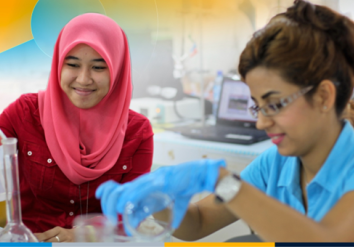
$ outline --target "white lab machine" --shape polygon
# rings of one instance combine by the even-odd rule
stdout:
[[[136,98],[131,100],[130,109],[131,109],[145,116],[149,119],[151,123],[171,123],[180,121],[191,120],[197,120],[201,118],[200,100],[196,98],[185,98],[181,100],[176,101],[159,99],[159,98],[146,97],[144,98]]]

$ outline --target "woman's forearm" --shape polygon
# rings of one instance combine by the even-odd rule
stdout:
[[[241,218],[266,241],[270,241],[283,242],[288,241],[292,242],[333,241],[338,241],[325,227],[291,208],[268,196],[249,184],[243,183],[237,196],[226,205],[231,212]]]
[[[205,237],[226,226],[238,220],[238,218],[234,215],[227,209],[225,205],[215,203],[215,197],[213,194],[208,196],[194,204],[190,204],[186,214],[180,226],[173,235],[178,238],[184,240],[189,241],[193,241]]]
[[[185,216],[178,229],[177,228],[173,235],[177,238],[188,241],[194,241],[209,235],[214,232],[238,220],[238,218],[234,215],[227,209],[225,205],[215,203],[215,196],[212,194],[194,204],[190,204]],[[219,171],[219,176],[218,181],[229,173],[226,169],[222,168]]]
[[[200,213],[197,205],[193,204],[190,204],[184,218],[181,223],[179,227],[174,231],[173,236],[179,239],[181,239],[187,241],[193,241],[199,239],[197,236],[201,226],[200,221]]]

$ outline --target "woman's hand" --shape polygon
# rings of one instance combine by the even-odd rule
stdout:
[[[151,173],[145,174],[130,182],[121,185],[113,181],[109,181],[101,185],[96,191],[96,198],[101,199],[102,212],[113,221],[117,218],[117,213],[123,214],[126,204],[130,202],[137,204],[147,196],[155,192],[161,192],[170,195],[174,202],[172,227],[176,229],[181,222],[188,208],[189,202],[192,196],[203,191],[208,191],[213,192],[215,188],[215,184],[218,178],[220,167],[225,167],[226,163],[222,160],[209,160],[205,159],[172,166],[162,167]],[[134,227],[147,216],[142,206],[141,210],[136,213],[135,218],[131,220]],[[156,208],[155,212],[157,212],[163,208]]]
[[[74,229],[66,229],[56,226],[58,227],[54,227],[54,228],[42,233],[36,233],[34,234],[40,242],[74,242],[75,240],[74,233]]]

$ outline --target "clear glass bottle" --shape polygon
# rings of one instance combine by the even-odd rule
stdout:
[[[20,193],[19,180],[18,161],[17,150],[17,138],[8,138],[6,139],[2,139],[4,160],[4,174],[6,194],[7,222],[6,226],[0,234],[0,242],[38,242],[37,238],[34,235],[22,222],[21,205]]]
[[[223,78],[223,73],[220,69],[218,72],[217,70],[217,75],[214,82],[213,91],[213,100],[212,111],[215,118],[216,120],[217,116],[218,105],[220,98],[221,90],[221,86]]]

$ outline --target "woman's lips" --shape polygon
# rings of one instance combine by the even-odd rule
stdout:
[[[285,134],[268,134],[268,135],[271,139],[271,140],[275,145],[279,145],[281,143],[285,136]]]
[[[96,90],[86,89],[74,88],[75,91],[78,95],[83,96],[87,96],[94,92]]]

